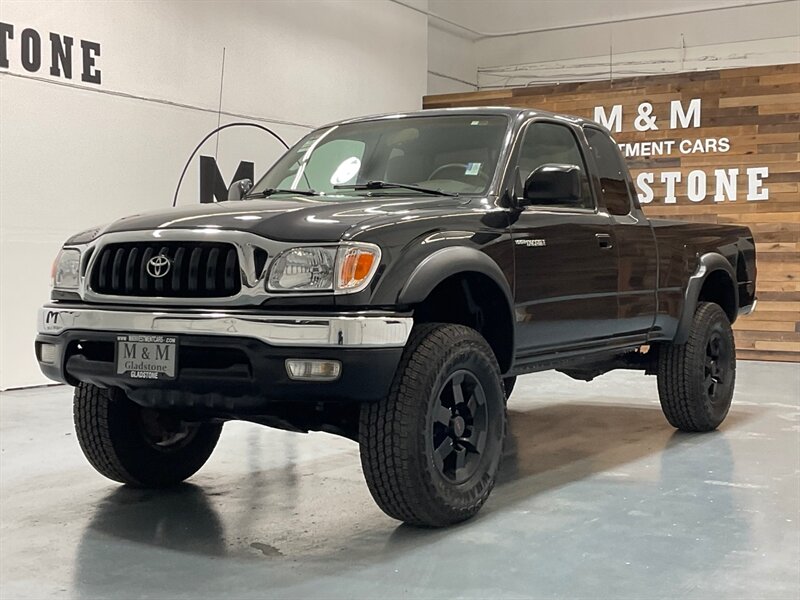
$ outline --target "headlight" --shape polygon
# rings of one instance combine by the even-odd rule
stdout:
[[[335,247],[298,247],[283,252],[274,261],[271,267],[267,285],[270,291],[334,292],[343,293],[359,291],[367,285],[377,269],[380,259],[380,249],[375,245],[354,243]]]
[[[334,276],[335,248],[315,247],[303,247],[291,249],[280,254],[274,262],[270,271],[268,285],[270,290],[279,291],[323,291],[332,289]]]
[[[75,290],[79,288],[80,266],[80,251],[73,249],[62,249],[53,264],[51,276],[51,283],[53,288],[64,290]]]

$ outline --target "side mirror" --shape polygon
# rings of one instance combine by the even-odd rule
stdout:
[[[238,180],[232,183],[228,191],[227,199],[230,201],[240,200],[253,188],[253,181],[248,178]]]
[[[524,185],[524,191],[521,205],[578,205],[582,204],[581,183],[581,169],[576,165],[548,163],[540,166],[531,173],[527,178]]]

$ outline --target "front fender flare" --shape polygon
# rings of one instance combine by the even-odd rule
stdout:
[[[513,296],[507,279],[497,263],[484,253],[476,249],[464,247],[448,247],[436,251],[421,261],[413,271],[401,290],[398,299],[400,304],[409,305],[422,302],[436,286],[450,276],[466,272],[475,272],[483,274],[493,280],[503,292],[512,315],[513,315]]]

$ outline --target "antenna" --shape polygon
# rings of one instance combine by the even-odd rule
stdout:
[[[223,89],[224,77],[225,63],[226,47],[223,46],[221,72],[218,109],[218,114],[217,131],[219,132],[221,121],[222,103]],[[219,133],[217,133],[215,144],[215,161],[218,157]]]

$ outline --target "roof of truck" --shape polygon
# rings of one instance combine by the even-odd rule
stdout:
[[[585,118],[534,109],[499,106],[485,106],[481,107],[463,107],[436,109],[426,109],[407,112],[380,114],[347,119],[328,124],[335,125],[368,121],[426,116],[467,115],[497,115],[506,116],[512,119],[520,117],[526,118],[534,116],[543,116],[561,119],[574,124],[594,122]]]

